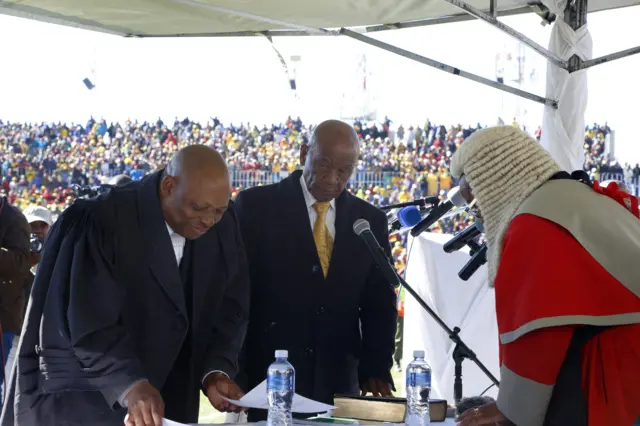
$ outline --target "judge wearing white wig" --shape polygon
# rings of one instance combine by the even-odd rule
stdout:
[[[460,191],[469,203],[475,198],[483,217],[489,251],[488,264],[490,285],[495,286],[497,319],[500,339],[500,386],[497,403],[464,412],[457,420],[462,426],[513,424],[520,426],[562,426],[631,425],[640,414],[640,271],[635,265],[640,255],[640,222],[621,202],[597,192],[585,174],[564,172],[539,143],[517,128],[505,126],[477,131],[464,142],[452,158],[451,173],[459,179]]]

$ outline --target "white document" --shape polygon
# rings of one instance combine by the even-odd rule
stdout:
[[[237,426],[237,424],[216,425],[210,424],[194,424],[188,425],[166,419],[163,419],[162,426]],[[323,424],[321,423],[294,419],[293,424],[296,426],[311,426],[315,425],[320,426]],[[454,426],[456,425],[455,421],[451,418],[447,418],[444,422],[440,423],[431,422],[436,426]],[[386,424],[371,424],[367,426],[405,426],[404,423],[400,424],[384,423]],[[266,426],[266,421],[262,421],[257,423],[248,423],[244,426],[254,425],[261,426]],[[358,423],[354,423],[353,426],[358,426]]]
[[[178,422],[173,421],[168,419],[163,419],[162,422],[162,426],[237,426],[237,424],[200,424],[202,423],[194,424],[186,424]],[[248,423],[244,426],[251,425],[251,423]]]
[[[188,425],[170,420],[165,418],[163,418],[162,421],[162,426],[190,426]]]
[[[231,403],[240,407],[260,409],[268,409],[267,390],[266,380],[257,386],[238,401],[232,400],[225,398],[224,399]],[[292,411],[296,413],[323,413],[335,409],[334,406],[329,405],[306,398],[297,394],[294,394]]]

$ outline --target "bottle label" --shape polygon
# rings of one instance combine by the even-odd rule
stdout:
[[[267,390],[288,391],[293,391],[295,386],[294,383],[294,375],[292,374],[288,375],[275,373],[269,373],[267,379]]]
[[[431,387],[431,371],[427,370],[428,371],[416,372],[408,372],[406,377],[407,381],[407,387]]]

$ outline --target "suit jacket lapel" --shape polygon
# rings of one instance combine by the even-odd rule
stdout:
[[[291,224],[289,232],[302,244],[296,244],[300,249],[305,251],[304,255],[314,263],[319,265],[319,260],[311,227],[309,218],[309,214],[305,199],[300,184],[301,171],[296,171],[282,182],[282,195],[279,202],[283,207],[283,211],[285,215],[285,223]]]
[[[139,210],[139,222],[149,251],[147,261],[152,272],[159,284],[182,313],[187,314],[182,281],[165,220],[162,214],[158,194],[159,183],[161,172],[157,172],[148,176],[141,181],[139,192],[140,205]]]

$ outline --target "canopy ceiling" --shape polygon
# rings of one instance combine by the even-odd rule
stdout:
[[[309,32],[315,29],[365,26],[379,24],[393,24],[410,21],[439,18],[465,14],[461,10],[442,0],[183,0],[0,0],[0,13],[60,24],[127,36],[198,36],[246,35],[272,30],[293,30]],[[640,0],[589,0],[589,12],[640,4]],[[512,14],[526,11],[527,0],[497,0],[498,12],[502,14]],[[467,0],[468,4],[488,12],[490,0]]]

